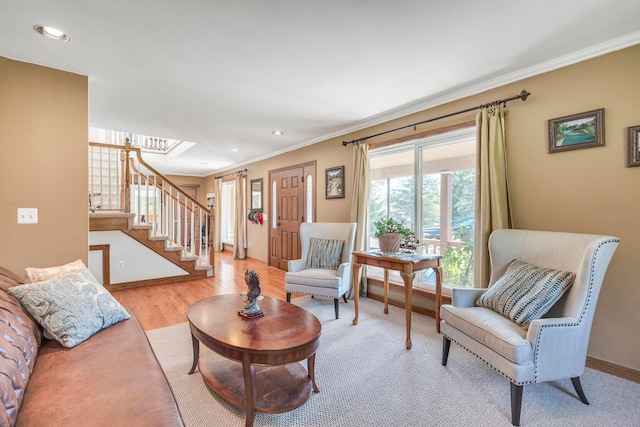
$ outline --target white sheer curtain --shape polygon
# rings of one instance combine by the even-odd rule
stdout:
[[[485,109],[476,115],[477,142],[476,189],[475,233],[474,246],[474,287],[487,287],[490,275],[490,266],[488,250],[488,239],[492,231],[497,229],[512,228],[512,222],[507,177],[505,111],[499,106]]]
[[[353,176],[351,214],[351,221],[357,223],[354,245],[354,250],[359,251],[363,251],[367,249],[368,234],[368,216],[371,173],[369,159],[368,145],[362,141],[354,144],[353,151]],[[360,269],[360,293],[366,296],[367,290],[366,271],[366,267]],[[353,295],[353,282],[348,293],[351,298]]]
[[[223,246],[221,236],[221,224],[222,202],[222,179],[214,179],[214,188],[216,197],[214,204],[214,225],[213,248],[214,252],[220,252],[223,250]]]
[[[246,207],[246,173],[238,173],[235,178],[235,214],[234,237],[234,244],[233,259],[246,259],[246,220],[247,216]]]

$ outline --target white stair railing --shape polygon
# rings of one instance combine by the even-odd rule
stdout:
[[[212,237],[210,233],[212,225],[212,216],[209,209],[187,194],[142,160],[139,148],[132,148],[127,139],[124,146],[90,142],[89,155],[89,199],[91,211],[114,211],[134,214],[134,228],[149,228],[149,238],[153,240],[164,240],[166,250],[181,251],[181,259],[195,261],[196,269],[208,268],[213,265]]]

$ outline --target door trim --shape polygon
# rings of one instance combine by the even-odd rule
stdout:
[[[268,179],[266,184],[268,191],[264,193],[268,195],[268,200],[264,206],[264,211],[268,213],[268,228],[267,237],[267,264],[272,267],[271,223],[274,217],[273,206],[273,192],[272,179],[274,174],[293,169],[303,168],[303,185],[304,189],[303,196],[303,209],[306,214],[307,209],[307,188],[306,184],[307,176],[311,175],[313,181],[312,208],[313,221],[316,217],[318,185],[316,167],[316,160],[312,161],[303,163],[270,170],[267,171]],[[279,268],[276,264],[274,267]]]

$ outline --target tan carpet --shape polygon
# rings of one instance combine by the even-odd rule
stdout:
[[[441,365],[442,336],[435,332],[434,319],[413,313],[412,350],[405,350],[404,310],[392,306],[388,315],[382,313],[383,304],[366,298],[361,299],[360,321],[353,327],[353,302],[340,302],[341,318],[335,321],[332,301],[302,297],[292,301],[315,314],[323,325],[320,347],[316,357],[316,381],[321,393],[313,394],[302,407],[284,414],[256,414],[255,426],[510,426],[509,382],[481,361],[458,346],[452,345],[447,368]],[[524,387],[521,425],[525,427],[588,426],[640,426],[640,384],[635,383],[593,370],[587,369],[581,380],[586,395],[592,405],[583,405],[576,396],[569,379]],[[171,385],[187,427],[212,426],[245,426],[245,411],[227,403],[207,389],[199,373],[188,375],[193,355],[189,329],[187,323],[148,332],[149,339]]]

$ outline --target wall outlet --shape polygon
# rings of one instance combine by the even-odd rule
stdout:
[[[17,224],[38,224],[38,208],[17,208]]]
[[[123,269],[125,268],[125,264],[124,261],[119,261],[118,264],[118,268],[122,270]]]

